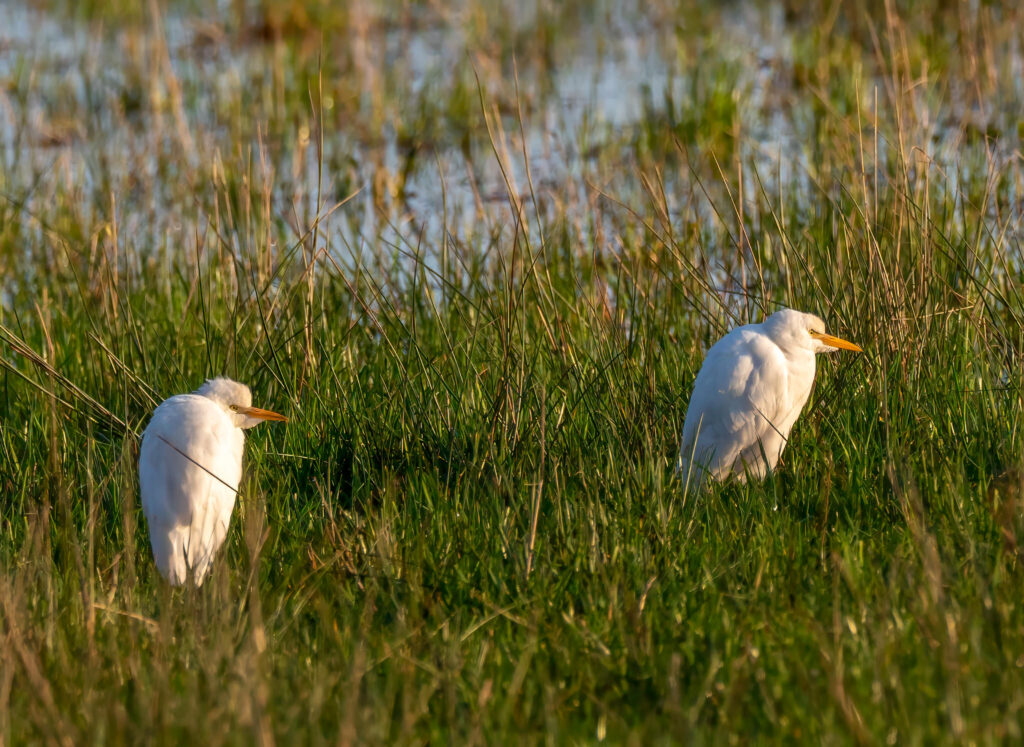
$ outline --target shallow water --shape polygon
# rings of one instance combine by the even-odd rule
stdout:
[[[301,46],[242,39],[214,23],[174,13],[161,20],[176,95],[153,29],[103,29],[6,2],[0,37],[2,192],[27,217],[23,230],[86,245],[97,237],[75,235],[73,226],[116,223],[123,269],[142,272],[142,257],[195,255],[213,220],[207,191],[238,179],[270,194],[271,211],[297,237],[340,200],[356,195],[320,225],[329,251],[340,259],[367,263],[376,255],[416,254],[430,266],[449,237],[482,250],[493,235],[515,230],[509,188],[525,206],[524,217],[535,237],[538,225],[558,219],[573,227],[582,251],[617,252],[615,220],[629,218],[624,209],[596,196],[598,190],[642,214],[651,200],[640,184],[635,150],[646,129],[663,126],[658,118],[690,118],[699,125],[696,142],[683,144],[707,169],[702,176],[681,163],[667,163],[660,173],[671,221],[706,226],[705,251],[734,253],[721,213],[733,197],[706,184],[717,169],[742,186],[744,218],[755,229],[768,217],[764,204],[814,202],[820,189],[837,196],[879,175],[866,161],[867,174],[845,174],[843,184],[822,164],[811,104],[817,96],[793,96],[803,34],[810,33],[772,4],[721,11],[708,18],[601,3],[579,19],[581,27],[552,44],[551,60],[516,59],[514,66],[471,34],[465,10],[389,23],[370,16],[352,39],[358,102],[348,102],[344,118],[330,86],[324,99],[323,159],[318,158],[317,116],[274,100],[274,76],[294,76],[277,88],[300,94]],[[936,188],[955,190],[982,171],[1016,169],[1021,98],[996,101],[985,111],[971,109],[957,82],[923,83],[909,93],[923,142],[907,158],[911,169],[933,164]],[[426,104],[443,107],[446,96],[469,80],[472,116],[498,105],[491,142],[479,123],[468,147],[459,147],[445,131],[420,143],[413,158],[400,133]],[[889,82],[863,74],[858,113],[871,159],[883,164],[895,157],[890,131],[873,132],[874,119],[891,120]],[[64,227],[34,221],[57,202],[79,207]],[[1020,221],[1020,180],[1015,170],[1001,220]],[[1005,136],[966,146],[964,122]],[[1000,61],[1000,74],[1021,88],[1018,46],[1011,59]],[[735,111],[729,120],[713,118],[701,108],[730,102]],[[276,241],[239,231],[234,241]],[[726,285],[730,273],[713,271],[714,281]],[[518,26],[529,31],[535,18],[519,17]]]

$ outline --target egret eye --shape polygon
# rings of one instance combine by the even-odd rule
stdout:
[[[237,412],[238,408],[238,406],[234,404],[231,404],[229,407],[230,410],[235,411]]]

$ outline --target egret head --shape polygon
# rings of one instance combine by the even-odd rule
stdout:
[[[274,421],[287,422],[287,418],[273,411],[252,407],[252,399],[251,392],[248,386],[224,377],[218,377],[207,381],[194,393],[208,398],[222,407],[232,418],[237,428],[250,428],[264,421]]]
[[[789,309],[782,309],[769,316],[763,324],[772,338],[784,351],[795,350],[808,350],[814,353],[822,353],[833,352],[839,349],[862,352],[861,348],[853,343],[826,333],[825,325],[822,319],[816,315]]]

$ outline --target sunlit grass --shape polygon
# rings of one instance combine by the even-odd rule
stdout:
[[[0,731],[3,742],[187,741],[554,743],[782,739],[868,743],[1019,738],[1024,634],[1020,533],[1022,282],[1015,11],[986,8],[969,17],[935,8],[750,9],[741,17],[690,3],[636,10],[573,3],[512,24],[507,5],[475,0],[451,11],[318,3],[229,3],[203,22],[189,5],[116,12],[99,4],[47,10],[58,29],[30,25],[0,54],[5,125],[0,180]],[[865,354],[821,359],[817,387],[776,473],[763,483],[686,491],[672,471],[689,390],[706,348],[728,328],[780,305],[817,312]],[[257,401],[290,416],[289,424],[250,430],[242,495],[225,548],[202,590],[169,590],[153,565],[137,493],[137,440],[156,402],[220,373],[250,383]],[[561,73],[631,56],[659,59],[664,75],[613,102],[614,85],[566,101]],[[78,33],[87,44],[33,44]],[[414,43],[458,53],[408,53]]]

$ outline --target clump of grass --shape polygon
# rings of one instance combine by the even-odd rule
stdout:
[[[691,81],[701,108],[674,89],[655,91],[629,127],[610,126],[592,101],[574,133],[550,132],[551,73],[580,24],[604,25],[613,11],[537,12],[537,43],[525,44],[521,27],[419,90],[372,62],[327,59],[355,30],[343,18],[315,67],[302,24],[269,40],[239,39],[235,72],[221,73],[161,34],[161,20],[187,26],[188,5],[76,50],[95,69],[121,69],[98,85],[55,69],[42,44],[10,51],[20,62],[3,68],[13,122],[0,157],[0,446],[0,736],[5,742],[118,740],[455,742],[788,739],[868,742],[1019,737],[1018,664],[1024,661],[1019,495],[1022,280],[1015,242],[1020,175],[1012,141],[978,138],[976,114],[952,92],[986,90],[985,118],[1011,139],[1014,24],[994,10],[926,37],[895,8],[885,17],[829,6],[781,24],[767,70],[743,25],[701,21],[701,61],[663,49],[670,81]],[[672,471],[689,389],[707,346],[728,328],[781,304],[817,311],[867,354],[825,364],[778,472],[763,483],[686,491]],[[260,401],[292,416],[288,426],[251,432],[241,498],[226,546],[202,590],[169,590],[153,566],[136,491],[137,438],[156,402],[221,372],[251,384]],[[59,108],[86,133],[61,142],[31,142],[35,119],[52,91],[71,91]],[[639,25],[679,18],[678,41],[700,5],[641,13]],[[375,74],[358,101],[343,96],[350,64]],[[466,23],[492,23],[503,6],[472,2]],[[954,53],[968,38],[986,63],[973,67]],[[461,16],[441,16],[432,32],[459,36]],[[313,18],[325,6],[289,4],[290,18]],[[385,7],[390,29],[413,21]],[[230,29],[239,5],[215,21]]]

